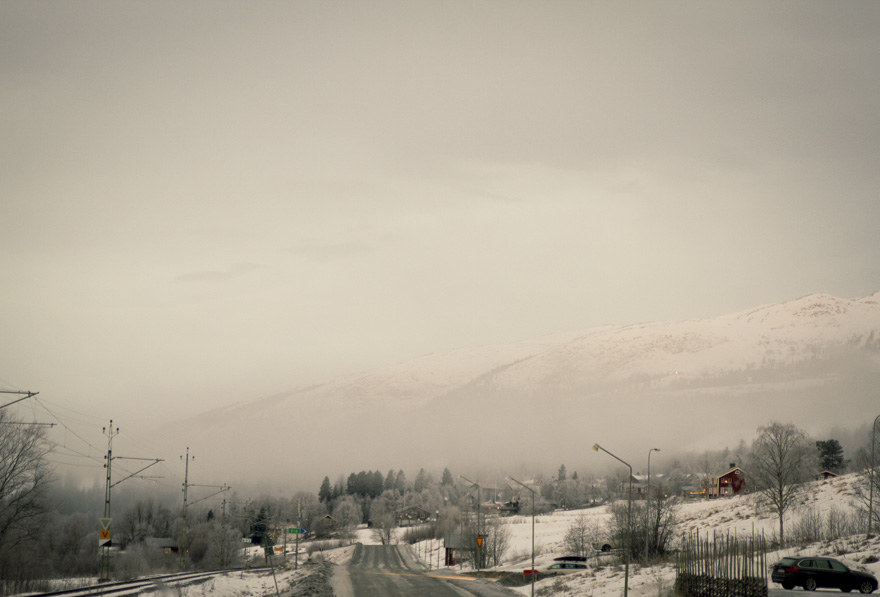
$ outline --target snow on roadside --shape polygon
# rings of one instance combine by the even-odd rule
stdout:
[[[698,532],[704,534],[720,534],[743,537],[762,534],[769,541],[777,535],[778,519],[768,508],[760,506],[754,494],[728,498],[688,501],[677,508],[678,535]],[[622,595],[624,583],[624,565],[613,563],[606,555],[598,568],[593,560],[587,571],[537,581],[536,586],[546,590],[545,595],[591,595],[595,597]],[[542,569],[553,563],[553,559],[566,554],[564,539],[566,531],[579,516],[595,518],[603,527],[610,518],[608,506],[581,510],[561,511],[535,516],[535,568]],[[785,516],[786,528],[790,529],[806,508],[826,514],[833,509],[843,514],[853,514],[855,509],[853,485],[857,480],[855,473],[836,478],[811,483],[801,506]],[[852,539],[768,553],[768,566],[784,555],[816,554],[850,559],[860,563],[867,559],[880,560],[880,536],[866,542],[863,535]],[[509,545],[505,557],[505,563],[496,570],[520,573],[531,566],[531,516],[514,516],[499,519],[509,530]],[[674,565],[644,567],[634,564],[630,566],[629,593],[635,597],[662,594],[673,585],[675,577]],[[442,562],[442,539],[415,544],[413,549],[426,565],[430,558],[432,569]],[[862,564],[880,578],[880,561]],[[513,588],[524,596],[531,593],[530,585]],[[469,571],[469,566],[460,565],[447,569],[451,571]]]
[[[330,596],[324,563],[344,565],[350,561],[357,542],[369,545],[380,543],[373,529],[358,529],[353,545],[313,552],[308,562],[300,562],[299,570],[294,570],[291,562],[276,561],[275,577],[269,572],[231,572],[199,585],[185,587],[179,593],[170,587],[158,594],[170,596],[181,594],[187,597],[255,597],[275,594],[275,582],[281,592],[290,595],[304,594],[317,586],[323,592],[309,593]],[[678,533],[728,534],[742,537],[762,533],[768,540],[774,537],[779,522],[774,514],[757,503],[755,495],[684,502],[677,509]],[[625,566],[604,555],[598,566],[594,560],[586,571],[541,580],[536,583],[543,595],[557,597],[580,595],[596,597],[617,597],[623,593]],[[549,566],[555,557],[566,555],[564,536],[571,524],[580,516],[591,518],[603,526],[610,518],[608,506],[581,510],[561,511],[535,516],[535,566],[539,569]],[[861,563],[874,574],[880,576],[880,536],[869,540],[860,535],[831,542],[775,551],[767,555],[768,565],[786,555],[828,555]],[[855,509],[853,485],[856,481],[855,474],[812,483],[801,507],[826,514],[834,509],[844,514],[851,514]],[[531,567],[531,516],[515,516],[499,519],[509,532],[509,543],[504,564],[494,570],[519,573]],[[646,567],[632,564],[629,571],[629,593],[634,597],[652,597],[665,594],[672,588],[675,578],[675,567],[669,564]],[[444,569],[452,574],[472,572],[467,565],[443,566],[443,539],[419,542],[411,547],[413,554],[430,570]],[[786,516],[787,529],[791,528],[803,511],[796,510]],[[511,589],[523,595],[529,595],[532,588],[528,584]],[[402,531],[394,538],[402,544]]]
[[[159,586],[155,594],[164,597],[178,596],[191,597],[242,597],[272,595],[276,595],[276,582],[280,592],[284,592],[294,586],[302,583],[309,577],[317,573],[319,568],[316,564],[301,565],[296,571],[292,568],[276,568],[275,575],[270,571],[232,571],[222,575],[216,576],[205,582],[198,584],[188,585],[179,589],[173,586]]]

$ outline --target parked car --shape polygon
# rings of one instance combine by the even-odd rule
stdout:
[[[773,582],[781,584],[784,589],[791,590],[798,585],[811,592],[817,588],[837,588],[844,592],[858,590],[862,593],[867,594],[874,592],[878,587],[878,582],[875,576],[862,567],[850,562],[845,563],[833,558],[813,556],[785,557],[773,565],[771,576]]]
[[[587,565],[583,563],[569,562],[559,562],[554,564],[543,570],[539,570],[539,575],[551,576],[563,574],[567,574],[576,572],[583,571],[587,568]]]

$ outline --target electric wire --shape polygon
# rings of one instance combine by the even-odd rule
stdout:
[[[21,388],[15,385],[3,378],[0,378],[0,384],[4,384],[0,389],[8,391],[22,391]]]
[[[47,461],[58,466],[85,469],[100,469],[106,466],[106,448],[98,446],[84,437],[84,433],[75,428],[94,428],[100,423],[101,419],[41,397],[34,396],[33,400],[21,405],[22,409],[27,409],[31,419],[35,420],[40,416],[46,415],[57,424],[64,437],[60,438],[47,436],[43,439],[48,447]],[[183,481],[181,473],[173,468],[167,460],[161,460],[156,465],[158,473],[165,474],[163,478],[140,477],[133,473],[132,467],[124,465],[126,457],[114,457],[113,471],[174,490],[179,488]],[[127,430],[120,430],[117,434],[123,436],[126,444],[132,444],[137,448],[137,452],[148,453],[155,449],[155,445],[148,440]],[[81,442],[84,448],[75,447],[71,439]],[[7,382],[0,380],[4,385],[13,386]],[[191,483],[190,487],[198,486]]]
[[[59,414],[49,409],[45,401],[35,397],[35,403],[39,405],[47,414],[55,419],[64,429],[91,449],[100,454],[104,454],[104,449],[96,446],[84,438],[70,427],[65,420],[67,417],[62,418]],[[69,446],[65,445],[63,447],[79,456],[93,461],[98,465],[105,466],[106,456],[100,458],[82,453]],[[132,471],[128,469],[125,465],[120,463],[114,466],[124,474],[132,474]],[[71,409],[64,409],[82,416],[88,416]],[[60,443],[49,440],[55,445],[61,447]],[[77,465],[81,467],[85,467],[85,465]]]
[[[72,435],[97,452],[99,453],[103,451],[92,444],[87,440],[77,433],[63,420],[53,412],[49,410],[44,401],[38,398],[35,398],[35,402],[43,408],[47,414],[51,416],[67,431]]]

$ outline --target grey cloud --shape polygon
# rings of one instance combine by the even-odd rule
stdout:
[[[252,272],[266,268],[260,264],[244,262],[230,264],[223,269],[194,271],[179,276],[172,281],[176,283],[220,283],[244,276]]]

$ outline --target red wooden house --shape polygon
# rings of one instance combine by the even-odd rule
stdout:
[[[746,486],[744,473],[740,467],[734,467],[724,473],[711,479],[709,487],[707,489],[707,493],[710,497],[731,496],[746,492],[745,491]]]

